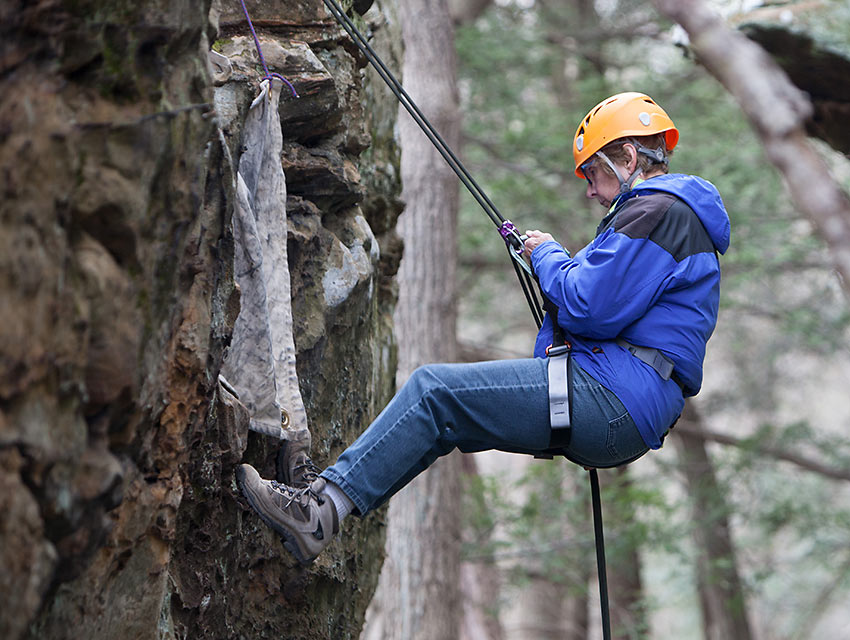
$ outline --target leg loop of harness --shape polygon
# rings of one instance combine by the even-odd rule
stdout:
[[[571,432],[570,405],[571,371],[570,344],[550,347],[548,351],[549,407],[551,432],[549,445],[550,449],[566,447],[569,443]]]

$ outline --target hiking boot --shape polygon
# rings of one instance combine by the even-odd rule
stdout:
[[[298,490],[277,482],[262,479],[253,467],[244,463],[237,468],[237,481],[247,500],[263,521],[283,537],[285,548],[292,553],[302,565],[309,565],[327,546],[340,529],[336,509],[331,499],[320,494],[327,481],[319,476],[307,487]]]
[[[311,485],[319,476],[321,469],[314,464],[308,454],[309,442],[286,440],[282,440],[276,461],[276,479],[281,483],[296,489],[302,489]]]

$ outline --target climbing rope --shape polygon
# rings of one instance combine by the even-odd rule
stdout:
[[[542,325],[543,314],[541,306],[534,293],[533,275],[529,266],[522,257],[524,239],[513,224],[502,216],[491,200],[419,108],[351,20],[345,13],[336,0],[322,0],[330,13],[350,36],[358,48],[444,159],[479,205],[498,228],[507,246],[523,291],[538,328]]]
[[[596,469],[589,469],[591,488],[592,505],[594,528],[594,533],[596,544],[597,568],[602,619],[603,640],[610,640],[611,636],[606,564],[604,544],[604,535],[602,521],[601,501],[598,474]]]
[[[266,63],[258,37],[255,30],[244,0],[240,0],[242,8],[255,43],[261,65],[265,74],[262,80],[269,80],[270,85],[273,79],[278,79],[287,85],[290,89],[294,97],[298,98],[299,96],[293,85],[288,80],[278,73],[271,73]]]
[[[496,225],[508,249],[514,268],[538,329],[542,326],[544,315],[543,306],[551,310],[557,309],[543,294],[543,304],[538,300],[534,288],[535,278],[529,266],[522,257],[525,239],[511,222],[503,217],[487,195],[407,93],[399,82],[339,5],[336,0],[323,0],[328,10],[352,39],[358,48],[444,159],[476,201]],[[595,539],[596,543],[598,576],[604,640],[610,640],[611,636],[601,505],[597,469],[588,469],[590,476]],[[557,322],[553,317],[554,328],[558,329]]]

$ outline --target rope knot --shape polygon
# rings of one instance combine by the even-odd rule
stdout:
[[[268,80],[270,88],[274,79],[278,79],[288,86],[295,98],[300,97],[291,82],[278,73],[270,72],[266,63],[259,40],[246,6],[244,0],[240,0],[242,8],[252,34],[261,64],[265,74],[261,80]]]

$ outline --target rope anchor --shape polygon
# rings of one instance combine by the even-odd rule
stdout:
[[[270,72],[265,60],[259,40],[246,6],[244,0],[240,0],[242,8],[254,40],[259,59],[265,74],[261,80],[268,80],[270,87],[273,79],[277,79],[287,85],[296,99],[300,97],[291,82],[278,73],[274,72]]]

